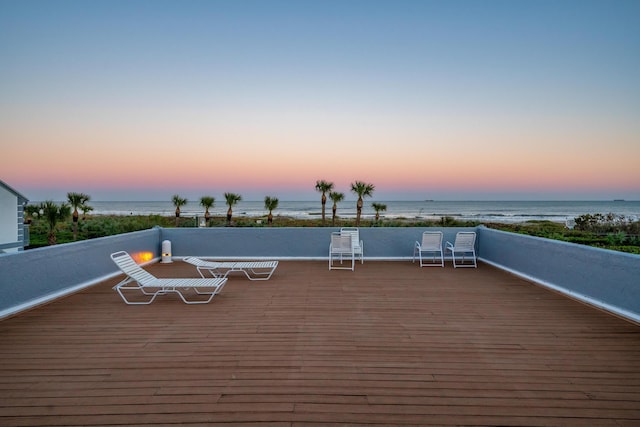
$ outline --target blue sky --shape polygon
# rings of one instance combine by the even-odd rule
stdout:
[[[1,178],[32,199],[63,198],[67,191],[83,191],[98,199],[165,199],[175,193],[216,195],[229,190],[259,201],[267,193],[281,198],[317,199],[313,186],[318,178],[332,181],[344,193],[355,179],[375,184],[378,198],[511,199],[640,199],[640,72],[640,1],[625,1],[15,1],[0,0],[0,114]],[[170,171],[171,179],[158,179],[162,170]]]

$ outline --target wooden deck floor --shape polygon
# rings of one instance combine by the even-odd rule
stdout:
[[[175,296],[161,297],[149,306],[127,306],[111,288],[118,280],[112,280],[48,305],[0,322],[0,426],[192,425],[221,424],[291,426],[341,424],[426,425],[640,426],[640,327],[561,296],[486,265],[476,269],[422,268],[408,262],[367,262],[352,271],[328,271],[325,262],[283,261],[269,282],[251,282],[242,276],[232,276],[223,292],[208,305],[186,306]],[[147,269],[158,276],[193,276],[196,270],[180,261],[170,265],[155,264]]]

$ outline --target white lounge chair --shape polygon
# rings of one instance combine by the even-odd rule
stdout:
[[[227,262],[209,261],[200,258],[192,257],[188,257],[182,260],[197,267],[198,272],[203,279],[205,276],[204,271],[208,271],[211,276],[218,278],[226,278],[230,272],[241,272],[245,274],[249,280],[267,280],[271,277],[278,265],[278,261],[248,261],[244,262],[240,261]]]
[[[446,250],[452,252],[452,260],[454,268],[459,267],[477,267],[475,248],[476,232],[457,232],[454,243],[446,242]],[[472,263],[465,263],[465,259],[469,259]]]
[[[419,259],[420,267],[429,266],[439,266],[444,267],[444,255],[442,246],[443,236],[443,232],[426,231],[423,232],[421,242],[416,241],[414,245],[413,262],[415,262],[416,254],[418,255]],[[423,253],[431,258],[431,262],[424,261],[423,257]]]
[[[359,259],[363,264],[363,242],[359,236],[359,229],[355,227],[344,227],[340,229],[340,233],[344,234],[348,234],[352,236],[352,243],[354,251],[355,256],[360,258]]]
[[[117,285],[113,287],[127,304],[133,305],[150,304],[157,296],[172,293],[178,294],[185,304],[202,304],[210,302],[216,294],[220,292],[224,286],[227,280],[226,278],[157,278],[139,266],[126,251],[121,251],[111,254],[111,258],[120,269],[125,273],[127,277]],[[132,301],[127,298],[124,291],[134,291],[138,291],[145,295],[152,297],[148,300],[142,301]],[[199,299],[193,300],[185,298],[185,293],[194,293],[198,295],[204,295],[208,297],[207,299]]]
[[[338,232],[331,232],[331,239],[329,249],[329,270],[335,269],[354,270],[355,262],[355,256],[354,247],[352,243],[352,234],[345,234]],[[337,266],[335,262],[338,258],[341,265],[342,265],[345,258],[351,259],[351,266],[349,267],[343,266]]]

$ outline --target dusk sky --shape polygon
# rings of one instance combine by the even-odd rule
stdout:
[[[175,192],[193,200],[207,194],[221,199],[224,192],[240,193],[245,200],[262,200],[266,194],[285,200],[318,200],[314,187],[318,179],[330,181],[351,200],[350,183],[357,180],[375,184],[374,200],[640,200],[640,1],[401,1],[350,0],[284,1],[58,1],[0,0],[0,178],[33,201],[66,199],[66,192],[85,192],[95,200],[169,200]]]

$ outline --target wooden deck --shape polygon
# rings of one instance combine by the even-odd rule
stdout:
[[[0,322],[0,426],[204,425],[218,424],[290,426],[343,424],[420,425],[640,426],[640,326],[634,325],[483,264],[477,269],[421,268],[409,262],[366,262],[354,271],[328,271],[326,262],[284,261],[269,282],[251,282],[242,275],[232,276],[223,292],[208,305],[186,306],[175,295],[160,297],[150,306],[127,306],[111,288],[118,280],[111,280],[48,305]],[[158,276],[193,276],[196,269],[179,261],[170,265],[154,264],[147,269]]]

